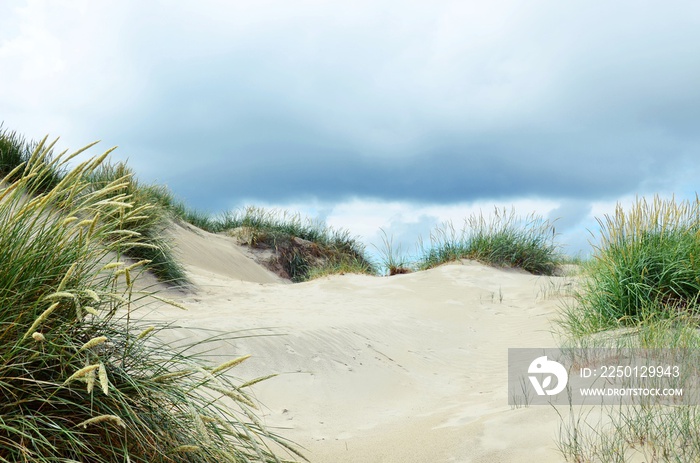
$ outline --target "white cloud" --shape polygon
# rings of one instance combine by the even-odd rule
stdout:
[[[131,51],[123,48],[121,37],[128,32],[125,26],[132,7],[107,2],[30,0],[12,10],[12,20],[15,24],[8,34],[0,34],[0,64],[4,71],[0,77],[0,98],[6,125],[36,139],[48,133],[53,137],[62,136],[61,147],[75,149],[105,135],[94,131],[105,114],[125,110],[139,95],[140,85],[129,63],[128,55]]]

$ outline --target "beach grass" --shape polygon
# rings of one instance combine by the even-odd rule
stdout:
[[[700,263],[696,261],[700,248],[700,200],[680,201],[655,197],[650,200],[639,198],[626,210],[618,205],[614,214],[599,219],[600,232],[593,256],[582,264],[579,284],[564,308],[559,324],[560,334],[567,345],[580,348],[627,348],[700,350],[698,299],[700,292]],[[560,450],[569,462],[614,462],[639,461],[672,462],[700,461],[700,438],[696,431],[700,425],[699,404],[681,405],[640,404],[599,407],[578,411],[571,409],[568,418],[563,419],[558,440]]]
[[[630,403],[611,405],[589,405],[577,407],[570,406],[567,414],[560,412],[561,421],[557,437],[557,446],[567,462],[610,463],[636,461],[661,462],[691,462],[700,461],[700,436],[696,433],[700,423],[700,404],[692,402],[698,396],[684,386],[685,404],[659,404],[642,397]],[[591,347],[633,346],[654,349],[689,349],[697,354],[700,340],[696,329],[690,329],[686,321],[677,320],[673,323],[654,323],[641,326],[624,334],[587,341]],[[673,384],[671,380],[654,382],[650,380],[648,386]],[[686,364],[680,360],[679,367],[685,370]]]
[[[382,242],[382,246],[375,246],[379,254],[380,267],[390,276],[411,273],[416,270],[416,265],[404,251],[400,245],[394,245],[393,235],[388,235],[385,230],[380,229]]]
[[[4,129],[0,124],[0,177],[6,177],[6,181],[14,181],[27,173],[26,169],[27,164],[38,145],[38,141],[28,140],[17,132]],[[66,174],[66,166],[60,162],[53,162],[53,144],[43,147],[46,154],[47,163],[51,167],[40,173],[35,173],[27,185],[30,194],[45,192],[57,185]],[[25,168],[18,168],[24,166]]]
[[[581,290],[577,292],[574,304],[565,309],[564,324],[568,332],[582,336],[600,331],[613,329],[663,317],[675,317],[678,313],[696,313],[700,293],[700,200],[678,202],[673,199],[654,198],[650,201],[639,197],[628,211],[619,206],[613,215],[599,219],[600,236],[591,259],[583,266]]]
[[[324,224],[287,211],[254,207],[247,207],[243,209],[228,212],[218,219],[215,230],[233,234],[241,238],[244,244],[253,248],[265,247],[275,250],[276,260],[292,281],[299,282],[335,273],[349,273],[376,274],[375,267],[365,255],[365,248],[346,230],[335,229]]]
[[[212,232],[221,231],[216,220],[211,214],[191,208],[183,201],[175,197],[172,191],[166,185],[152,184],[143,185],[139,183],[139,188],[144,197],[148,198],[148,201],[157,206],[163,211],[167,211],[170,215],[172,219],[178,219],[182,221],[193,225],[201,229]]]
[[[33,150],[31,149],[29,144],[24,137],[13,131],[5,129],[0,126],[0,176],[4,177],[30,158]],[[19,177],[19,172],[12,175],[15,179]]]
[[[177,259],[167,237],[166,231],[169,226],[173,217],[169,209],[163,202],[163,196],[170,194],[165,187],[142,185],[136,178],[132,169],[122,162],[115,163],[103,163],[85,178],[97,189],[103,188],[118,179],[124,179],[121,187],[113,190],[113,195],[123,195],[129,198],[136,212],[125,226],[131,231],[138,233],[123,250],[124,254],[132,259],[149,261],[147,267],[160,281],[176,286],[185,286],[189,284],[185,271],[182,265]]]
[[[608,463],[625,463],[631,461],[670,462],[694,462],[700,460],[700,444],[696,431],[700,425],[700,412],[696,406],[671,407],[632,405],[634,406],[603,408],[597,411],[598,426],[590,426],[584,431],[579,427],[577,451],[572,452],[571,461],[584,461]],[[588,415],[589,424],[593,415]]]
[[[519,268],[534,274],[552,275],[562,260],[555,239],[555,231],[552,223],[534,214],[526,217],[519,216],[512,210],[495,208],[493,216],[487,217],[482,213],[472,215],[466,218],[462,227],[458,230],[451,221],[437,227],[431,232],[429,244],[419,243],[421,255],[417,263],[419,269],[429,269],[445,263],[463,259],[472,259],[492,266]]]
[[[130,197],[139,214],[134,214],[129,224],[130,230],[140,234],[139,238],[130,240],[131,245],[122,252],[137,260],[149,260],[147,267],[160,281],[179,286],[189,284],[183,268],[176,258],[163,233],[169,223],[170,215],[179,213],[197,215],[180,203],[176,203],[166,187],[155,185],[143,185],[138,182],[132,170],[122,163],[111,164],[104,162],[95,170],[86,175],[86,180],[93,185],[89,188],[98,190],[119,178],[124,177],[128,179],[121,188],[112,190],[113,196],[125,194]],[[29,161],[39,145],[37,141],[30,141],[13,131],[0,130],[0,176],[6,176],[6,182],[13,182],[24,176],[26,184],[26,194],[33,196],[48,192],[62,181],[69,170],[63,153],[55,158],[53,154],[53,144],[42,143],[42,151],[46,166],[42,172],[27,176]]]
[[[216,367],[193,355],[187,345],[177,350],[159,341],[159,333],[168,326],[148,327],[137,321],[134,312],[148,301],[163,300],[157,296],[135,293],[134,281],[147,263],[119,259],[138,242],[140,235],[130,226],[141,222],[145,207],[134,200],[129,170],[120,169],[101,184],[88,180],[102,171],[107,153],[68,169],[58,183],[47,189],[37,187],[37,181],[48,177],[58,168],[64,168],[72,156],[51,156],[51,144],[40,140],[30,156],[5,175],[0,191],[0,410],[0,462],[130,462],[139,463],[280,461],[272,449],[291,448],[288,443],[265,428],[256,417],[256,405],[245,384],[234,382],[226,372],[244,359],[235,360]]]

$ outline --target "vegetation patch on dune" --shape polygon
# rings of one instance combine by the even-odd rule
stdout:
[[[168,224],[168,220],[174,216],[175,202],[164,187],[142,185],[136,179],[132,170],[122,163],[113,164],[103,163],[94,170],[85,174],[84,181],[90,184],[87,188],[98,191],[118,179],[125,179],[120,186],[109,191],[112,196],[127,195],[137,213],[130,216],[130,222],[126,225],[133,235],[129,245],[122,248],[122,252],[136,260],[148,260],[147,268],[161,281],[174,285],[184,285],[188,283],[184,270],[175,257],[163,233]],[[57,156],[53,155],[53,145],[40,144],[46,167],[40,172],[34,172],[30,177],[28,168],[30,159],[39,146],[39,142],[27,140],[15,132],[3,130],[0,133],[0,176],[6,176],[6,182],[12,182],[25,177],[27,195],[36,196],[50,191],[64,179],[68,171],[66,153]],[[185,215],[186,208],[182,204],[178,205]]]
[[[37,189],[37,182],[49,177],[71,157],[50,157],[50,146],[41,140],[31,154],[6,175],[0,188],[0,405],[0,462],[164,463],[279,462],[272,447],[292,449],[288,443],[265,428],[256,417],[256,406],[247,388],[257,380],[240,385],[225,373],[245,359],[235,359],[216,367],[188,354],[187,346],[176,351],[158,340],[158,332],[166,327],[147,327],[135,321],[134,310],[157,297],[133,293],[134,280],[147,261],[127,262],[115,258],[134,246],[140,235],[130,227],[140,222],[145,210],[134,201],[130,174],[125,170],[104,179],[102,185],[91,180],[100,174],[106,154],[67,170],[53,186]]]
[[[421,252],[417,264],[418,269],[426,269],[461,259],[473,259],[489,265],[519,268],[535,274],[552,275],[562,261],[555,239],[555,232],[553,224],[534,214],[524,218],[517,215],[514,210],[496,209],[490,219],[481,214],[466,218],[462,227],[458,230],[450,221],[436,228],[430,234],[430,243],[420,243]]]
[[[600,219],[600,239],[593,256],[584,268],[582,288],[577,295],[575,307],[567,311],[566,324],[571,332],[583,335],[603,330],[629,326],[654,319],[697,314],[700,293],[700,200],[678,202],[673,199],[665,200],[656,197],[650,202],[639,198],[628,212],[618,205],[614,215]]]
[[[372,274],[376,273],[373,265],[365,256],[364,247],[345,230],[337,230],[315,221],[303,218],[298,214],[291,214],[285,211],[269,210],[253,207],[249,207],[242,210],[225,214],[219,224],[220,229],[239,240],[239,242],[254,249],[273,251],[271,255],[264,256],[261,261],[266,266],[282,276],[298,282],[329,274],[348,273],[359,273]]]

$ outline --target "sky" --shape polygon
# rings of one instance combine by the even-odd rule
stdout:
[[[638,196],[695,198],[700,161],[700,2],[537,0],[390,1],[201,0],[197,1],[4,1],[0,3],[0,122],[30,138],[60,137],[58,147],[73,150],[100,139],[92,155],[118,145],[112,160],[127,160],[142,181],[163,183],[190,206],[213,213],[254,205],[297,211],[357,236],[372,251],[381,246],[382,230],[409,255],[420,237],[428,241],[432,228],[449,220],[460,226],[469,215],[504,207],[554,220],[559,242],[567,253],[588,255],[597,235],[597,218],[613,212],[616,204],[628,205]]]

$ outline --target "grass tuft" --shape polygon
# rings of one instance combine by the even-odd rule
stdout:
[[[434,230],[430,236],[430,245],[426,247],[421,243],[422,255],[418,263],[419,269],[429,269],[445,263],[463,259],[473,259],[490,265],[507,267],[520,268],[534,274],[552,275],[559,264],[561,258],[558,252],[558,248],[554,241],[555,233],[552,223],[533,214],[523,219],[515,214],[514,210],[509,211],[496,208],[493,217],[488,219],[482,214],[471,216],[465,220],[463,228],[457,231],[452,223],[448,222]]]
[[[661,317],[674,317],[680,313],[696,313],[700,294],[700,200],[678,202],[673,199],[666,200],[656,197],[650,202],[639,198],[627,212],[618,205],[614,215],[600,219],[600,238],[592,258],[583,267],[582,289],[577,293],[574,306],[567,308],[564,322],[568,331],[582,335],[604,330],[633,325]]]
[[[413,266],[408,258],[404,253],[400,246],[394,246],[393,241],[393,236],[387,235],[386,230],[380,229],[382,236],[382,248],[375,246],[380,255],[379,259],[383,268],[389,276],[411,273],[413,270]]]

